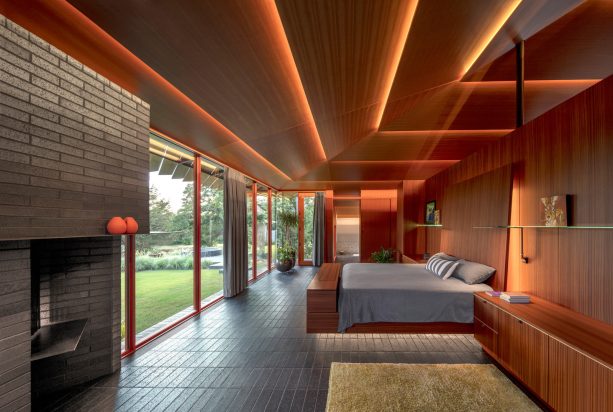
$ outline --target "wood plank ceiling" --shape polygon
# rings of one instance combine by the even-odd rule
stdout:
[[[297,190],[320,189],[350,190],[394,187],[402,180],[421,180],[430,177],[491,142],[499,140],[515,127],[515,41],[525,40],[526,122],[613,73],[613,2],[606,0],[275,0],[182,0],[154,3],[137,0],[25,0],[18,2],[0,0],[1,13],[51,42],[151,104],[152,127],[277,188]]]

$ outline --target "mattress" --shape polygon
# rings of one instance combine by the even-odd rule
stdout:
[[[473,292],[493,290],[487,284],[469,285],[453,277],[443,280],[425,268],[425,264],[385,264],[353,263],[344,265],[342,273],[339,301],[339,322],[338,331],[342,332],[356,323],[385,322],[446,322],[473,323]]]

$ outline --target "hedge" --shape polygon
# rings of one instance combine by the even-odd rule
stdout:
[[[136,272],[154,270],[189,270],[193,269],[193,258],[190,256],[173,256],[157,258],[146,256],[139,256],[136,260]],[[211,266],[212,262],[202,259],[201,264],[202,269],[207,269]]]

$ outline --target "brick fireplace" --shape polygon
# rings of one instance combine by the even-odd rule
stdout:
[[[30,410],[33,397],[52,396],[56,392],[112,372],[120,368],[120,273],[121,253],[120,238],[107,236],[105,222],[113,216],[132,216],[138,221],[141,233],[148,233],[149,105],[33,34],[0,15],[0,253],[0,410]]]
[[[29,394],[31,377],[31,394],[35,398],[89,381],[117,370],[120,364],[120,239],[111,237],[56,239],[0,242],[0,301],[2,305],[0,311],[0,341],[4,343],[2,369],[11,372],[2,375],[11,389],[6,395],[15,401],[15,408],[26,402],[22,395]],[[83,321],[75,336],[70,336],[70,321]],[[41,345],[35,345],[37,335],[47,333]],[[55,335],[48,336],[49,325],[57,325]]]
[[[38,281],[39,289],[33,285],[32,290],[39,292],[40,323],[41,327],[73,320],[81,320],[86,322],[79,339],[65,344],[78,343],[75,350],[55,355],[53,351],[42,355],[48,355],[32,363],[32,393],[36,396],[89,381],[117,370],[120,364],[120,326],[121,322],[120,281],[120,241],[118,237],[85,238],[37,240],[31,242],[30,252],[33,282]],[[68,350],[61,347],[63,336],[50,344],[60,345],[59,351]],[[37,309],[32,304],[33,312]]]

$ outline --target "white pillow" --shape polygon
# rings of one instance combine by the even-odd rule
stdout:
[[[430,271],[442,279],[445,280],[451,276],[460,264],[462,260],[453,261],[441,258],[437,256],[432,256],[428,261],[426,265],[426,269]]]

